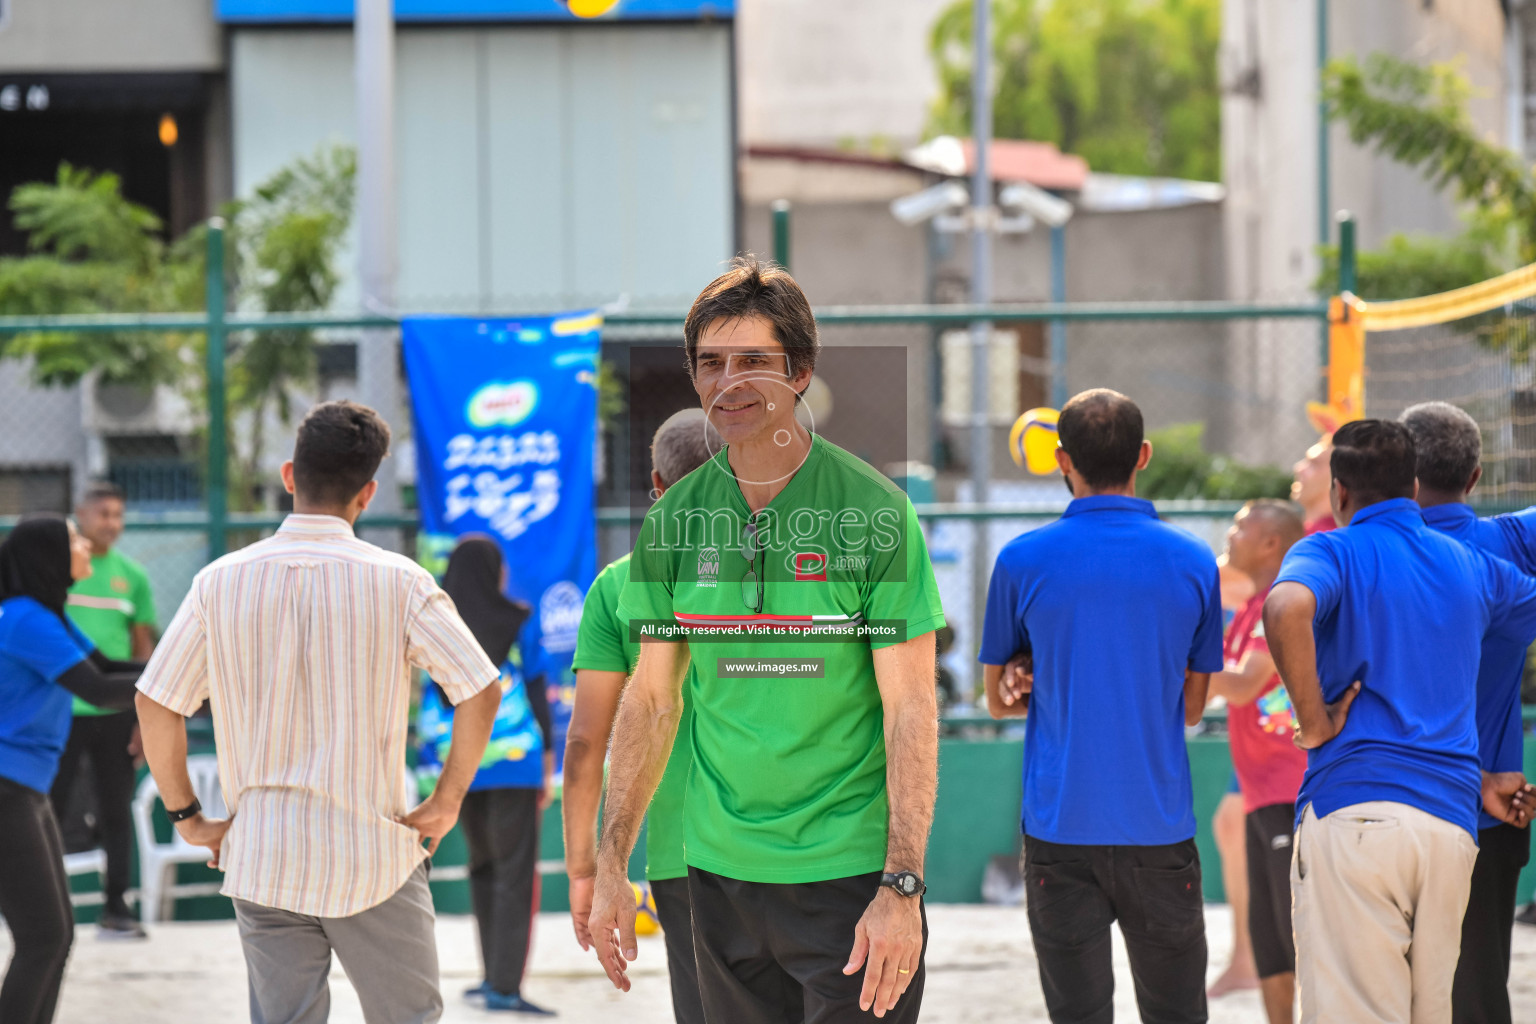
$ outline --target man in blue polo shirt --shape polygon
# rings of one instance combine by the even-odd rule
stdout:
[[[1331,502],[1342,529],[1305,538],[1290,550],[1264,607],[1265,634],[1299,722],[1297,743],[1311,753],[1297,803],[1299,820],[1292,866],[1293,920],[1303,1021],[1449,1021],[1452,985],[1474,860],[1478,803],[1503,820],[1519,823],[1528,816],[1518,789],[1480,771],[1476,715],[1476,679],[1485,636],[1525,646],[1536,636],[1536,579],[1428,527],[1415,501],[1416,449],[1408,429],[1393,421],[1363,420],[1344,425],[1333,436]]]
[[[1514,514],[1479,519],[1466,501],[1481,476],[1481,432],[1475,420],[1463,410],[1442,401],[1411,406],[1401,417],[1416,447],[1417,500],[1428,526],[1507,561],[1528,575],[1536,574],[1536,506]],[[1453,1024],[1509,1024],[1512,1018],[1508,989],[1512,930],[1518,879],[1530,856],[1530,831],[1498,820],[1482,809],[1478,818],[1478,851],[1461,932],[1461,953],[1452,990]],[[1492,634],[1484,639],[1477,679],[1477,730],[1481,768],[1485,773],[1521,773],[1523,765],[1520,690],[1528,649],[1523,642]]]
[[[1028,913],[1047,1007],[1053,1021],[1109,1021],[1112,1013],[1111,923],[1118,920],[1128,951],[1143,1020],[1171,1022],[1206,1021],[1206,942],[1185,725],[1200,721],[1210,674],[1223,668],[1222,616],[1216,560],[1206,544],[1159,521],[1150,502],[1135,498],[1135,476],[1152,458],[1138,407],[1124,395],[1098,388],[1075,396],[1060,412],[1058,462],[1074,498],[1061,520],[1013,539],[1000,553],[991,580],[980,647],[989,707],[995,718],[1027,715],[1023,805],[1024,855]],[[1033,657],[1033,683],[1027,701],[1006,702],[1000,689],[1004,667],[1015,654],[1028,652]]]

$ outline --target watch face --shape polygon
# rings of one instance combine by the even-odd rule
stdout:
[[[917,890],[918,884],[916,877],[909,873],[904,873],[898,876],[898,884],[902,892],[906,895],[913,895]]]

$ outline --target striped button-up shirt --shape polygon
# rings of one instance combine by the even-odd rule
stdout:
[[[137,685],[149,698],[186,716],[211,699],[222,791],[233,821],[221,848],[225,895],[262,905],[318,917],[350,917],[394,895],[426,855],[418,833],[394,820],[414,806],[414,779],[404,763],[414,667],[424,669],[457,704],[500,678],[497,671],[430,574],[408,559],[364,542],[338,517],[290,514],[275,536],[220,559],[200,572]]]

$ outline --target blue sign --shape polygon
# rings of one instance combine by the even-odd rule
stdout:
[[[601,315],[592,311],[514,321],[458,318],[408,318],[402,322],[403,349],[411,393],[421,526],[418,559],[439,575],[458,536],[482,532],[500,543],[509,572],[508,593],[533,609],[523,635],[523,673],[529,681],[543,673],[550,688],[557,754],[561,752],[574,689],[571,666],[585,593],[596,573],[594,465]]]
[[[399,22],[498,21],[573,22],[581,20],[572,15],[561,0],[394,0],[395,16]],[[216,17],[227,23],[269,23],[350,22],[354,11],[354,0],[216,0]],[[734,17],[736,0],[619,0],[612,10],[595,21],[632,20],[701,20],[728,19]]]

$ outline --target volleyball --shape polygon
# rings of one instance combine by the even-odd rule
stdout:
[[[581,18],[594,18],[604,15],[616,5],[617,0],[559,0],[574,16]]]
[[[1010,432],[1009,450],[1014,462],[1037,475],[1047,475],[1057,470],[1055,452],[1058,446],[1058,427],[1059,411],[1042,407],[1028,410],[1016,420]]]
[[[636,904],[636,914],[635,931],[637,936],[648,936],[658,934],[662,929],[653,895],[648,884],[631,882],[632,888],[635,894]]]

